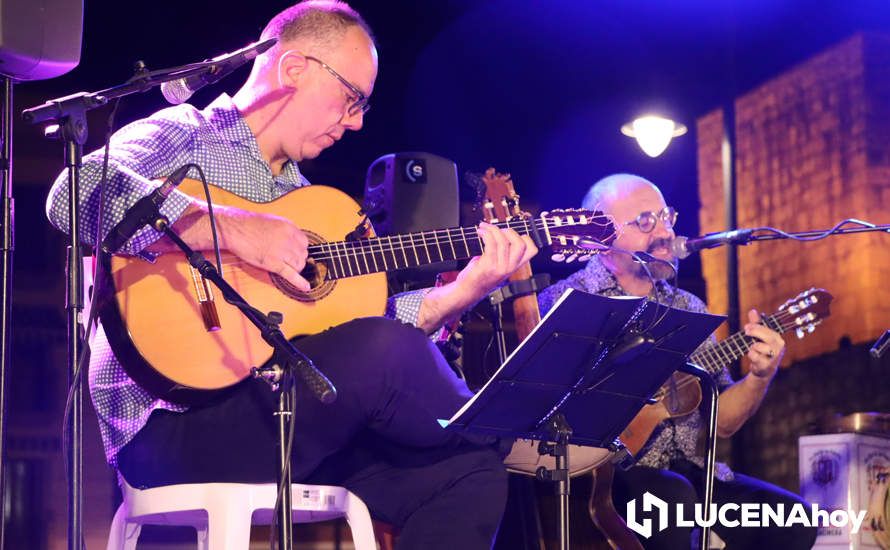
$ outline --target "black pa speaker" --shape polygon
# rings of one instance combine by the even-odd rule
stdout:
[[[457,167],[453,161],[433,154],[422,152],[400,152],[380,157],[371,164],[367,172],[364,199],[365,209],[378,235],[393,235],[459,226],[459,197]],[[402,280],[427,279],[439,272],[457,269],[457,261],[438,263],[399,273],[398,277]]]
[[[79,64],[81,51],[83,20],[83,0],[0,0],[0,73],[16,80],[40,80],[52,78],[67,73]]]

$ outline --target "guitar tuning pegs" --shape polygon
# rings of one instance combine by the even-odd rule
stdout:
[[[560,253],[555,253],[551,255],[551,260],[555,262],[561,262],[565,261],[566,257],[564,254]]]
[[[575,261],[578,257],[578,255],[576,254],[572,254],[565,259],[565,263],[571,263]]]

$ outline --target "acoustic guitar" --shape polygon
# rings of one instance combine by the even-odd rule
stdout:
[[[310,239],[308,263],[302,274],[311,283],[311,291],[301,292],[279,276],[254,267],[223,250],[223,277],[253,306],[264,313],[274,311],[282,314],[281,330],[288,338],[314,333],[356,318],[383,315],[387,297],[386,272],[480,255],[483,247],[474,227],[460,227],[398,235],[341,240],[363,225],[359,205],[345,193],[326,186],[307,186],[267,203],[253,203],[212,185],[211,192],[213,204],[278,215],[291,220],[305,231]],[[214,288],[179,254],[164,254],[152,263],[131,256],[112,256],[102,286],[104,299],[100,304],[100,314],[110,345],[131,378],[154,395],[178,403],[190,403],[206,397],[207,392],[231,386],[250,375],[250,369],[269,360],[272,350],[236,307],[215,298]],[[614,232],[610,218],[598,212],[578,209],[548,211],[533,219],[519,219],[497,224],[531,236],[535,241],[562,254],[591,254],[590,243],[611,244]],[[204,196],[199,182],[185,179],[178,189],[198,198]]]
[[[699,406],[702,397],[701,388],[697,378],[683,373],[676,373],[653,395],[654,403],[645,405],[620,436],[621,441],[634,456],[644,447],[656,427],[665,419],[680,417],[690,414]],[[818,324],[830,315],[830,306],[833,296],[824,289],[811,288],[788,300],[773,314],[762,316],[761,323],[780,334],[793,331],[799,339],[812,332]],[[690,361],[705,368],[711,372],[718,372],[746,354],[757,340],[740,331],[718,343],[700,348],[690,356]]]
[[[645,405],[619,437],[634,457],[644,446],[659,423],[669,418],[681,417],[691,413],[700,405],[702,394],[697,378],[676,372],[653,396],[653,403]],[[833,296],[823,289],[810,289],[785,302],[774,314],[762,316],[761,323],[781,334],[794,331],[799,339],[814,331],[816,326],[830,315],[830,306]],[[691,355],[690,361],[716,372],[745,355],[756,340],[741,331],[716,344],[702,347]],[[551,469],[555,466],[555,458],[537,453],[537,442],[520,440],[513,448],[505,463],[510,471],[532,475],[542,466]],[[610,452],[602,448],[569,445],[570,476],[580,475],[592,470],[609,459]]]

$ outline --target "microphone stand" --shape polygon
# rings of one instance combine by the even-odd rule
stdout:
[[[2,275],[2,289],[0,311],[0,502],[6,502],[5,495],[6,488],[5,475],[7,461],[6,454],[6,440],[7,374],[10,367],[12,290],[13,282],[14,222],[14,207],[12,179],[12,114],[13,86],[11,78],[5,75],[0,78],[2,82],[2,110],[0,119],[0,185],[2,185],[2,236]],[[5,522],[0,521],[0,549],[5,548]]]
[[[82,384],[74,379],[83,343],[84,328],[81,321],[83,306],[82,285],[83,277],[82,257],[79,238],[80,224],[78,201],[82,150],[88,135],[86,113],[90,110],[103,106],[113,99],[148,90],[165,82],[214,71],[217,65],[211,61],[148,72],[140,65],[135,76],[123,84],[95,92],[81,92],[50,100],[41,105],[22,111],[23,119],[30,124],[51,123],[44,132],[47,138],[64,141],[64,155],[69,184],[69,241],[66,264],[67,354],[67,369],[71,387],[72,407],[69,423],[71,436],[68,448],[64,450],[69,470],[67,493],[68,525],[68,550],[81,550],[83,545],[82,488]],[[4,370],[6,351],[0,350],[4,356],[0,365],[0,411],[5,407],[3,389],[5,382]],[[11,287],[11,276],[5,277],[6,266],[11,266],[11,257],[5,253],[11,241],[4,238],[4,284]],[[2,343],[6,343],[7,326],[1,326],[4,335]],[[11,200],[4,191],[3,203],[10,204]],[[3,149],[10,143],[8,139],[4,139]],[[0,429],[5,419],[1,412]],[[0,445],[5,434],[0,432]],[[12,227],[4,223],[4,231]]]
[[[278,517],[279,549],[292,550],[292,505],[291,482],[287,444],[293,417],[293,404],[289,391],[293,385],[294,369],[315,397],[325,404],[331,404],[336,398],[336,390],[333,385],[314,365],[310,359],[303,354],[283,335],[278,326],[282,320],[282,315],[275,311],[266,315],[249,305],[222,277],[215,267],[199,252],[193,250],[171,229],[167,218],[158,213],[151,225],[172,240],[185,254],[189,262],[203,277],[216,285],[227,302],[239,308],[246,318],[258,328],[263,338],[274,350],[272,365],[252,369],[253,376],[265,380],[279,395],[279,402],[277,411],[279,436],[277,458],[278,493],[281,498]]]
[[[763,234],[755,234],[755,231],[766,230],[772,230],[772,228],[738,229],[733,232],[734,234],[725,241],[714,243],[697,250],[729,244],[736,245],[746,245],[750,242],[774,240],[795,239],[803,238],[807,242],[815,240],[814,237],[871,232],[877,231],[890,233],[890,224],[876,225],[856,220],[845,220],[864,224],[864,227],[837,228],[830,230],[813,230],[801,232],[774,232]]]

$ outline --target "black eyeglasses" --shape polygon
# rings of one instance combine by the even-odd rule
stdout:
[[[636,225],[642,233],[647,233],[652,232],[655,228],[659,219],[662,221],[667,229],[672,229],[678,217],[678,212],[672,207],[668,206],[658,212],[653,212],[649,211],[640,213],[634,220],[625,223],[625,225]]]
[[[351,93],[355,98],[349,106],[347,111],[350,116],[354,116],[360,113],[364,114],[370,109],[369,98],[361,91],[324,62],[312,56],[304,55],[306,59],[316,62],[344,85]]]

